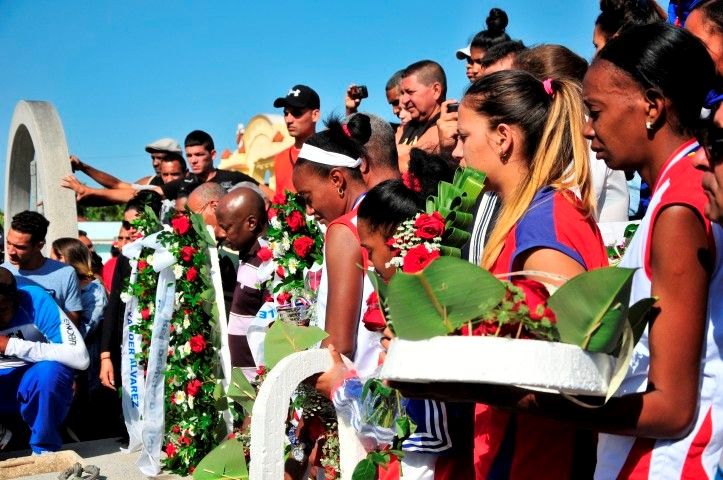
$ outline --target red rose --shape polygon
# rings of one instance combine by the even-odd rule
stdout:
[[[277,215],[278,211],[277,209],[270,207],[267,212],[268,219],[270,220],[274,218]]]
[[[379,332],[384,330],[386,327],[386,323],[381,309],[377,307],[378,308],[368,308],[363,317],[362,321],[365,327],[366,328],[371,331],[375,331]]]
[[[196,379],[192,379],[186,386],[186,392],[188,395],[196,397],[201,390],[202,384],[201,380]]]
[[[273,253],[272,252],[269,248],[264,246],[259,249],[257,253],[257,257],[263,262],[265,262],[269,260],[273,257]]]
[[[301,258],[305,258],[313,249],[314,245],[314,240],[307,236],[301,236],[293,241],[293,249],[296,254]]]
[[[287,217],[286,222],[289,228],[293,233],[301,229],[305,224],[305,218],[299,211],[295,210]]]
[[[148,267],[148,263],[144,260],[139,260],[137,265],[137,269],[140,273],[141,272],[146,268]]]
[[[265,375],[266,371],[265,365],[261,365],[257,367],[256,374],[259,376]]]
[[[416,228],[415,235],[420,238],[425,239],[432,239],[441,236],[445,228],[445,220],[439,212],[435,211],[432,215],[425,214],[421,214],[414,223],[414,227]]]
[[[286,195],[283,193],[278,193],[274,195],[272,202],[274,204],[281,205],[285,205],[286,203]]]
[[[192,337],[189,341],[192,352],[199,353],[203,351],[206,347],[206,342],[202,335],[199,334]]]
[[[165,451],[168,457],[171,458],[175,456],[177,452],[177,449],[174,444],[169,442],[165,447]]]
[[[191,439],[185,436],[181,436],[179,439],[179,444],[182,445],[186,446],[190,446],[191,442]]]
[[[140,315],[141,313],[141,317],[144,321],[148,321],[149,320],[151,315],[150,312],[149,308],[145,308],[141,310]]]
[[[337,473],[334,466],[329,465],[325,466],[324,465],[324,470],[325,480],[330,479],[336,479],[337,477]]]
[[[276,274],[281,278],[285,278],[286,274],[283,266],[282,265],[278,265],[276,270]]]
[[[196,268],[192,266],[187,270],[186,275],[186,280],[190,282],[191,282],[195,281],[198,277],[198,272]]]
[[[550,295],[545,286],[541,283],[537,281],[524,278],[520,278],[518,279],[513,279],[512,284],[522,290],[524,295],[524,302],[527,306],[529,310],[531,318],[538,319],[542,316],[541,314],[546,307],[546,303]],[[538,313],[538,306],[542,306],[542,312]],[[537,318],[533,317],[533,314],[538,316]]]
[[[187,216],[183,215],[177,215],[171,219],[171,225],[175,232],[179,235],[185,235],[189,231],[191,224],[190,220]]]
[[[416,273],[424,269],[427,265],[440,256],[439,251],[428,251],[425,245],[417,245],[408,251],[403,260],[402,272],[407,273]]]
[[[180,253],[181,257],[184,262],[191,262],[193,258],[197,251],[194,247],[189,246],[185,246],[181,248]]]
[[[278,295],[277,295],[276,299],[279,305],[284,305],[289,303],[291,299],[292,295],[288,292],[283,292]]]
[[[273,295],[272,295],[268,292],[264,292],[263,299],[263,301],[264,303],[273,301]]]
[[[172,432],[178,434],[176,433],[180,433],[180,426],[176,425],[175,424],[172,428]]]

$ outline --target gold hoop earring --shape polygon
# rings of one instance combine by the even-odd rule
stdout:
[[[341,197],[345,196],[344,195],[344,189],[341,187],[339,187],[338,190],[338,195]]]

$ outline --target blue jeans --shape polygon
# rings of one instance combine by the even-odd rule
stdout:
[[[0,372],[0,414],[19,414],[31,429],[30,444],[33,453],[39,453],[46,451],[59,451],[62,445],[61,427],[69,411],[73,395],[72,389],[74,377],[72,369],[57,362],[44,361]]]

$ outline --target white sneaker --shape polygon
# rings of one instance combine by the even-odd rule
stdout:
[[[9,443],[12,437],[12,432],[0,423],[0,450],[3,450]]]

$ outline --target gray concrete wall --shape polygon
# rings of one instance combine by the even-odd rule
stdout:
[[[47,240],[47,246],[55,239],[61,237],[76,237],[78,228],[74,192],[60,187],[60,179],[71,172],[68,149],[62,124],[56,109],[50,102],[20,100],[16,106],[11,123],[8,140],[5,174],[5,223],[7,232],[12,216],[24,210],[33,210],[42,213],[50,222]],[[37,197],[40,201],[30,206],[31,191],[30,162],[35,158],[37,173]]]

